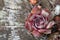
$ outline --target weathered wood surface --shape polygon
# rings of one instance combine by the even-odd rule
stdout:
[[[6,26],[6,21],[5,22],[3,21],[2,23],[1,20],[5,20],[4,17],[6,16],[6,17],[8,17],[12,10],[12,13],[18,18],[16,20],[17,20],[17,25],[19,25],[20,24],[20,27],[18,27],[15,29],[15,31],[18,31],[18,33],[17,33],[20,36],[21,40],[39,40],[39,39],[36,39],[31,34],[29,34],[29,32],[24,28],[24,22],[25,22],[25,19],[27,17],[31,10],[32,9],[32,5],[29,2],[28,0],[15,0],[15,3],[14,0],[11,0],[9,1],[9,0],[4,0],[4,2],[1,2],[2,0],[0,0],[0,2],[1,4],[0,5],[1,5],[1,8],[4,5],[3,3],[5,3],[5,6],[3,7],[4,8],[6,7],[6,9],[4,9],[0,12],[0,14],[4,14],[4,15],[2,15],[2,18],[0,18],[0,19],[2,19],[0,20],[0,26],[3,26],[3,25]],[[47,0],[41,0],[41,3],[43,7],[51,9],[51,7],[49,3]],[[10,34],[11,37],[11,33],[10,33],[11,32],[11,29],[9,30],[8,34]],[[7,22],[8,25],[9,26],[9,23]],[[3,28],[1,30],[4,31],[4,30],[2,30]],[[3,34],[4,32],[2,32]],[[7,33],[6,31],[5,33]],[[7,35],[9,37],[9,35]],[[6,28],[9,29],[9,28]],[[8,2],[6,3],[6,2]],[[10,3],[12,3],[10,4]],[[4,11],[4,10],[6,10]],[[0,32],[1,33],[1,31]],[[44,39],[42,38],[44,40]],[[7,5],[7,6],[6,5]],[[1,17],[1,16],[0,16]],[[6,19],[7,20],[7,19]]]

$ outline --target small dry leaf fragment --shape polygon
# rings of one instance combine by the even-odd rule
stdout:
[[[37,2],[37,0],[29,0],[32,5],[35,5]]]

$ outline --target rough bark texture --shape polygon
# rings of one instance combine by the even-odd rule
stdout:
[[[28,0],[0,0],[0,9],[3,9],[0,11],[0,37],[1,39],[0,40],[14,40],[14,38],[19,38],[15,40],[46,40],[46,37],[42,37],[38,39],[38,38],[35,38],[26,30],[24,26],[25,19],[30,12],[33,7],[29,2]],[[48,0],[41,0],[41,4],[43,5],[43,7],[51,9],[51,7],[49,3]],[[11,19],[10,17],[12,17]],[[4,4],[6,4],[4,5]],[[4,6],[4,7],[3,6]],[[12,22],[12,23],[11,23]],[[14,33],[14,34],[13,34]]]
[[[1,11],[4,5],[4,1],[2,0],[0,0],[0,9]]]

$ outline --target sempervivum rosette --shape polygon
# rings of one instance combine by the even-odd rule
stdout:
[[[38,6],[33,8],[31,13],[26,20],[25,25],[26,29],[27,29],[36,37],[37,36],[38,37],[43,34],[47,34],[51,33],[51,30],[49,29],[53,24],[54,26],[54,22],[52,21],[53,22],[49,22],[50,13],[46,10],[44,9],[39,9]],[[35,9],[36,9],[36,10],[35,11]],[[50,24],[51,24],[51,25],[50,26]]]

